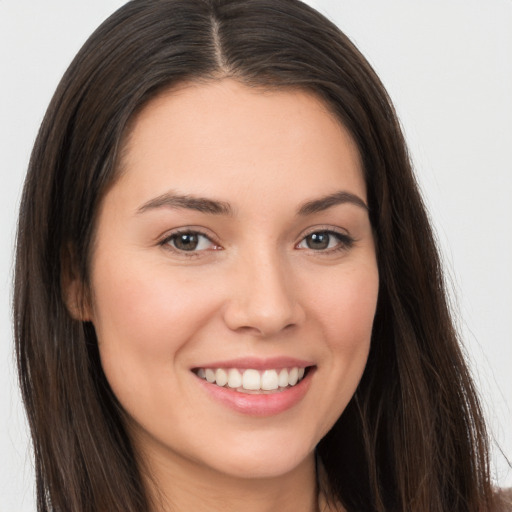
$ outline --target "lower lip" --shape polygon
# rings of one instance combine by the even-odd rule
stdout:
[[[309,368],[307,374],[299,383],[294,386],[278,392],[267,394],[250,394],[241,392],[228,388],[218,386],[198,377],[199,382],[210,396],[237,412],[251,416],[257,416],[262,417],[276,415],[290,409],[299,403],[305,395],[309,389],[314,368]]]

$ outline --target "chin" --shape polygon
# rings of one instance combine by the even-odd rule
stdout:
[[[251,479],[262,479],[279,477],[292,472],[299,467],[310,462],[314,459],[314,444],[307,442],[300,443],[284,442],[280,439],[276,442],[272,442],[268,439],[263,439],[259,436],[255,436],[251,442],[238,445],[222,451],[221,457],[214,457],[215,461],[210,465],[216,470],[233,477]]]

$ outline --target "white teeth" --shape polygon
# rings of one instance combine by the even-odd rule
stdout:
[[[228,387],[234,389],[238,388],[242,386],[242,377],[240,372],[236,369],[230,369],[228,372]]]
[[[282,369],[279,374],[278,379],[278,383],[280,387],[286,387],[288,384],[289,383],[288,378],[288,370],[286,369]]]
[[[215,375],[215,380],[217,385],[222,386],[226,385],[228,382],[228,376],[227,372],[223,369],[220,368],[216,370]]]
[[[242,387],[247,390],[256,390],[260,389],[261,385],[261,379],[260,375],[258,371],[253,369],[248,369],[244,371],[242,378]]]
[[[275,370],[265,370],[261,377],[261,389],[266,390],[273,390],[278,389],[279,385],[277,371]]]
[[[196,371],[197,376],[221,387],[227,387],[241,391],[272,391],[282,389],[296,385],[304,376],[305,372],[305,368],[291,367],[293,368],[273,369],[269,369],[262,371],[254,369],[246,369],[241,371],[235,368],[228,369],[224,368],[201,368]]]

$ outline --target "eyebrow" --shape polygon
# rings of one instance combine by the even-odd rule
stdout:
[[[142,213],[153,209],[157,209],[162,207],[191,209],[208,214],[233,216],[233,209],[228,202],[220,201],[207,198],[189,195],[182,195],[170,193],[165,193],[148,201],[138,208],[137,213]],[[368,211],[369,209],[365,202],[358,196],[349,192],[343,191],[339,191],[321,198],[306,202],[300,206],[297,212],[299,216],[305,216],[324,211],[334,206],[347,203],[355,205]]]
[[[137,211],[137,213],[142,213],[146,211],[163,207],[174,208],[182,208],[194,210],[204,213],[218,215],[233,215],[233,210],[230,204],[226,202],[200,197],[188,195],[181,195],[170,193],[165,193],[144,203]]]
[[[340,191],[321,198],[304,203],[298,210],[298,215],[305,216],[324,211],[334,206],[342,204],[352,204],[362,208],[366,211],[370,211],[365,202],[358,196],[352,193],[344,191]]]

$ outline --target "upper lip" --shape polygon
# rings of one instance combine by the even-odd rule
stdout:
[[[310,361],[287,356],[278,356],[280,357],[265,358],[245,357],[227,360],[217,361],[201,364],[194,367],[195,369],[200,368],[227,368],[250,369],[263,370],[270,369],[293,368],[293,367],[304,368],[315,365]]]

